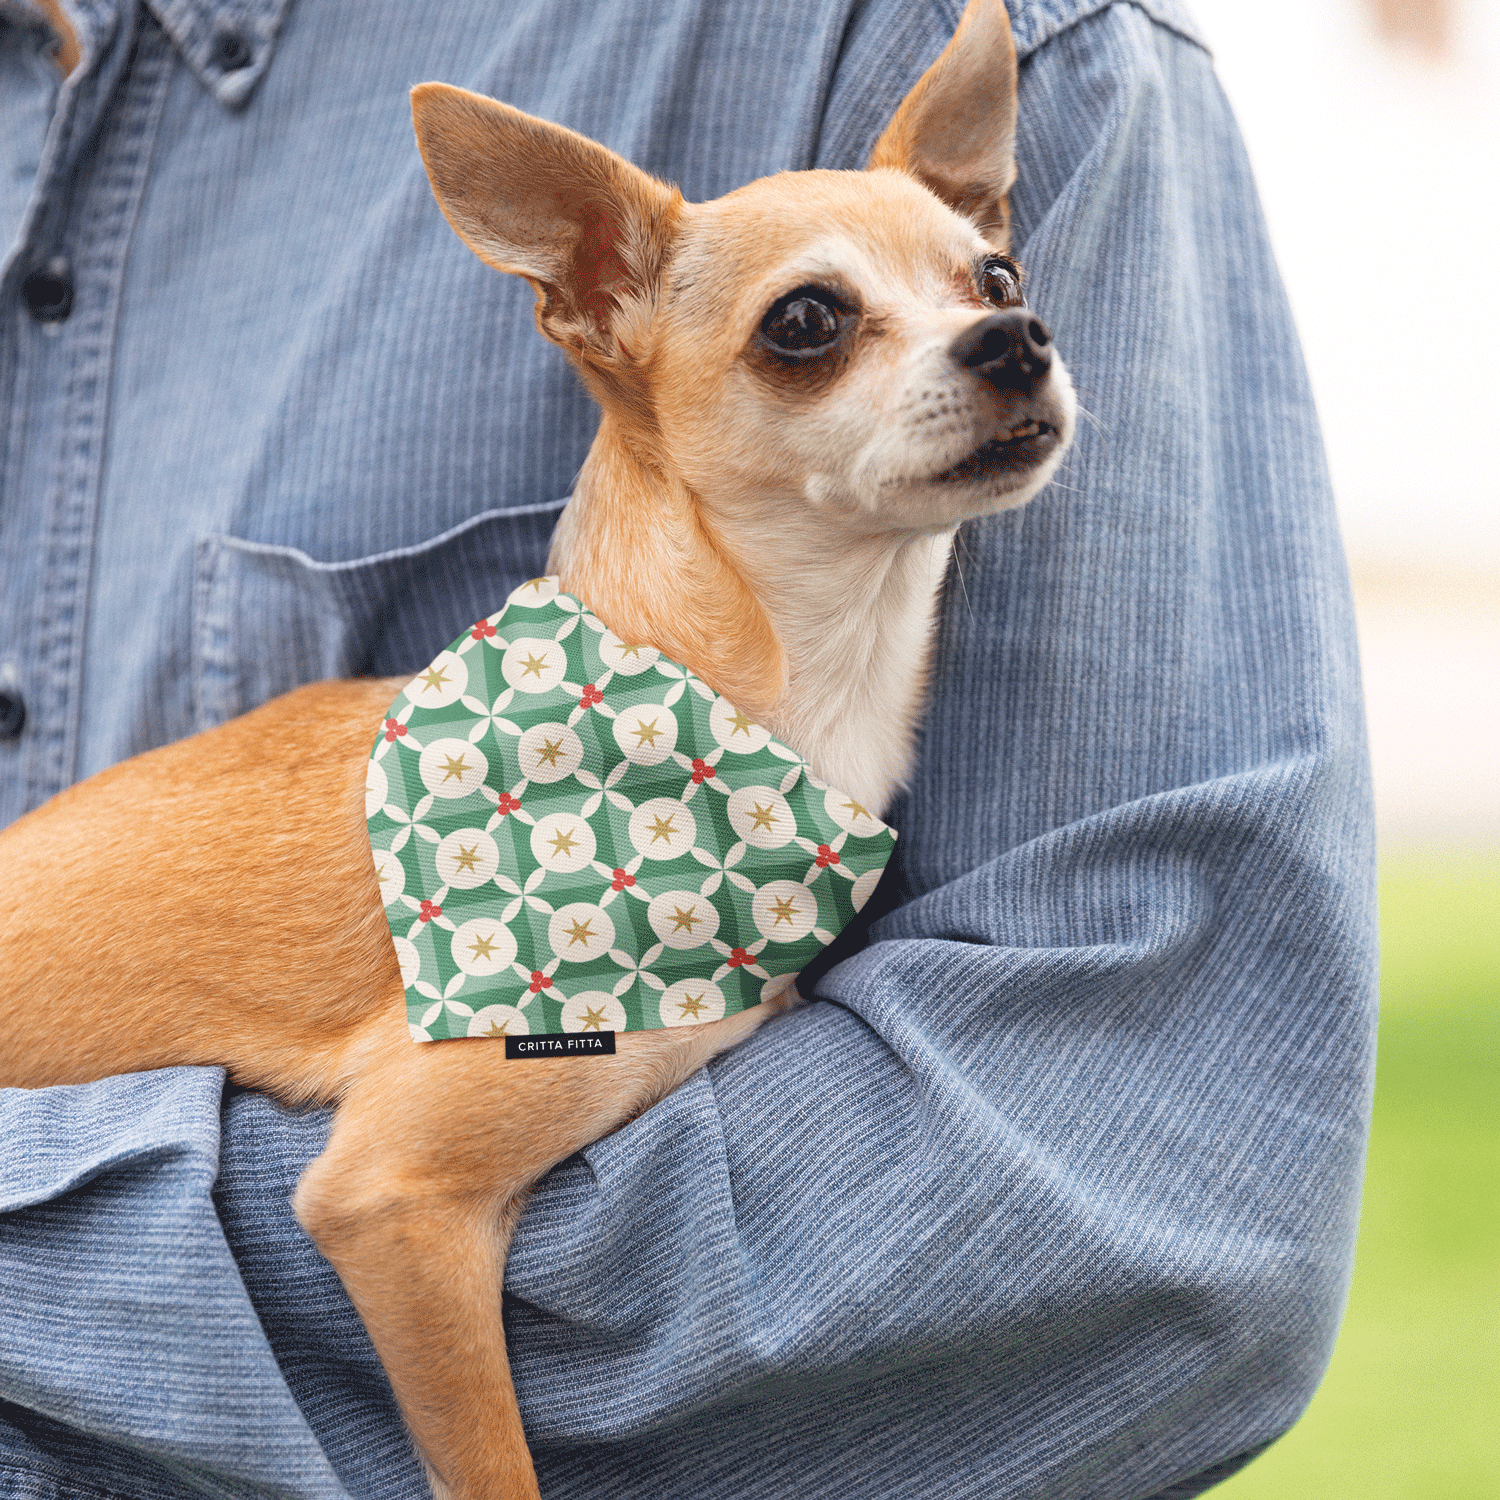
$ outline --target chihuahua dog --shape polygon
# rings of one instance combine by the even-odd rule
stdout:
[[[688,667],[804,755],[818,775],[880,810],[909,770],[937,599],[956,529],[965,519],[1023,504],[1052,476],[1073,432],[1075,399],[1046,327],[1026,306],[1007,241],[1016,105],[1015,53],[1002,0],[971,0],[953,39],[899,108],[862,172],[785,172],[699,205],[582,136],[457,88],[425,83],[413,92],[416,132],[438,202],[460,236],[485,262],[532,283],[541,333],[567,350],[603,410],[600,429],[554,539],[549,568],[623,639],[652,644]],[[337,1104],[330,1144],[300,1180],[294,1210],[340,1276],[370,1333],[437,1493],[461,1500],[535,1500],[538,1490],[511,1384],[498,1294],[510,1237],[527,1191],[551,1166],[631,1119],[791,1001],[791,993],[708,1025],[620,1034],[614,1057],[507,1067],[504,1050],[477,1040],[413,1046],[363,818],[364,770],[372,734],[399,680],[309,685],[210,732],[123,763],[60,795],[0,835],[0,865],[27,874],[0,889],[7,1047],[0,1083],[34,1088],[177,1064],[221,1064],[237,1082],[289,1101]],[[343,873],[301,902],[275,901],[311,859]]]

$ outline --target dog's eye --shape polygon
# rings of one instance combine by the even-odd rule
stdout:
[[[978,285],[981,295],[993,304],[1000,307],[1018,305],[1022,302],[1020,269],[1014,263],[1003,257],[990,257],[983,264],[979,272]]]
[[[841,328],[840,312],[829,296],[817,289],[801,288],[778,300],[767,312],[761,324],[762,337],[781,353],[804,356],[820,353],[837,341]]]

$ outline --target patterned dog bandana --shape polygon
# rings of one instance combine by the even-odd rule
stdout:
[[[515,589],[502,610],[477,623],[412,680],[388,709],[367,765],[366,811],[373,856],[404,984],[412,1040],[634,1030],[710,1022],[773,996],[850,921],[872,894],[893,849],[896,833],[853,798],[817,779],[803,759],[692,674],[651,647],[627,645],[551,577]]]

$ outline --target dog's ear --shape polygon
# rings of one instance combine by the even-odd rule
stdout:
[[[973,219],[997,249],[1007,247],[1009,216],[1007,194],[1016,176],[1014,156],[1017,110],[1017,66],[1009,19],[1002,0],[970,0],[951,40],[907,96],[872,150],[869,168],[894,168],[909,173],[957,211]]]
[[[537,321],[542,333],[594,368],[629,366],[640,355],[682,195],[586,137],[478,94],[439,83],[423,83],[412,90],[413,117],[418,141],[436,199],[455,231],[480,258],[497,269],[524,277],[538,294]]]

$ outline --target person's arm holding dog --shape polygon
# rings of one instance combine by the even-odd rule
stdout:
[[[901,880],[866,949],[817,981],[824,1003],[780,1022],[542,1185],[516,1239],[509,1276],[512,1357],[545,1493],[1032,1493],[1043,1483],[1128,1495],[1210,1470],[1272,1437],[1293,1415],[1325,1357],[1347,1264],[1369,1074],[1367,830],[1347,602],[1306,389],[1232,127],[1198,47],[1134,7],[1113,6],[1050,32],[1034,13],[1016,22],[1023,58],[1016,239],[1096,421],[1052,496],[966,536],[948,606],[926,751],[904,813]],[[94,1087],[87,1121],[42,1097],[16,1105],[20,1126],[57,1143],[56,1155],[8,1168],[9,1202],[38,1205],[0,1224],[0,1275],[41,1256],[131,1252],[117,1232],[164,1216],[162,1181],[196,1184],[166,1217],[190,1231],[160,1288],[191,1267],[207,1298],[179,1310],[200,1361],[232,1348],[259,1402],[234,1445],[162,1430],[121,1406],[106,1367],[94,1393],[29,1335],[0,1375],[0,1393],[27,1411],[14,1452],[81,1460],[77,1428],[161,1462],[331,1494],[335,1485],[392,1493],[415,1473],[358,1326],[279,1204],[324,1127],[246,1095],[229,1102],[217,1202],[271,1348],[254,1343],[253,1316],[204,1220],[217,1080],[197,1074]],[[818,140],[819,164],[856,165],[911,79],[943,41],[941,20],[870,8],[850,21]],[[234,587],[272,598],[291,561],[239,549]],[[224,599],[218,554],[198,574],[208,638]],[[59,1311],[55,1296],[18,1278],[10,1318]],[[181,1168],[122,1177],[112,1163],[161,1155],[177,1142]],[[199,688],[232,706],[247,691],[209,661]],[[81,1161],[95,1161],[108,1201],[73,1192]],[[226,1334],[198,1321],[210,1305],[232,1322]]]

